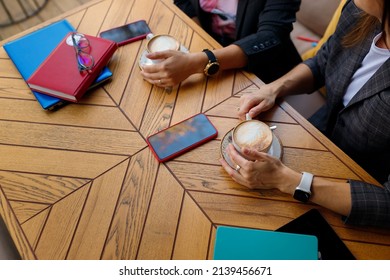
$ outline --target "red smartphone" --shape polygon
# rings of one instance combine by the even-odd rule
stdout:
[[[216,137],[218,134],[217,130],[206,115],[202,113],[200,113],[189,118],[148,137],[147,140],[149,146],[159,162],[164,162],[180,155]]]
[[[130,43],[135,41],[144,39],[151,31],[148,25],[145,20],[141,20],[130,23],[104,31],[100,32],[100,37],[114,41],[120,46]]]

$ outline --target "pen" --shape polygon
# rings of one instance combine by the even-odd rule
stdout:
[[[302,36],[297,36],[297,39],[303,40],[304,41],[318,43],[318,40],[316,39],[306,37]]]

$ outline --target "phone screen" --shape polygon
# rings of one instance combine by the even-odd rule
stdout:
[[[216,137],[218,133],[216,129],[205,114],[198,114],[190,118],[168,128],[148,137],[148,143],[158,160],[161,162],[168,160],[185,152],[203,143]]]
[[[119,45],[135,41],[141,39],[145,38],[147,34],[151,33],[150,29],[145,20],[141,20],[139,21],[133,22],[125,25],[108,30],[104,31],[100,33],[100,37],[114,41],[118,43]]]

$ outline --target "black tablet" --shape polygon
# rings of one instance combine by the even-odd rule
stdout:
[[[277,231],[302,234],[315,235],[318,239],[318,246],[320,258],[324,260],[354,260],[356,259],[336,233],[330,225],[324,218],[317,209],[312,209],[276,230]]]

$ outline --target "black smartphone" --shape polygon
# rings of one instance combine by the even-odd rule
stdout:
[[[218,134],[217,130],[206,115],[202,113],[200,113],[189,118],[148,137],[147,140],[149,146],[152,150],[155,156],[159,162],[163,162],[169,160],[186,152],[216,137]]]
[[[120,46],[130,43],[135,41],[144,39],[151,31],[148,25],[145,20],[141,20],[130,23],[104,31],[100,32],[100,37],[114,41]]]

